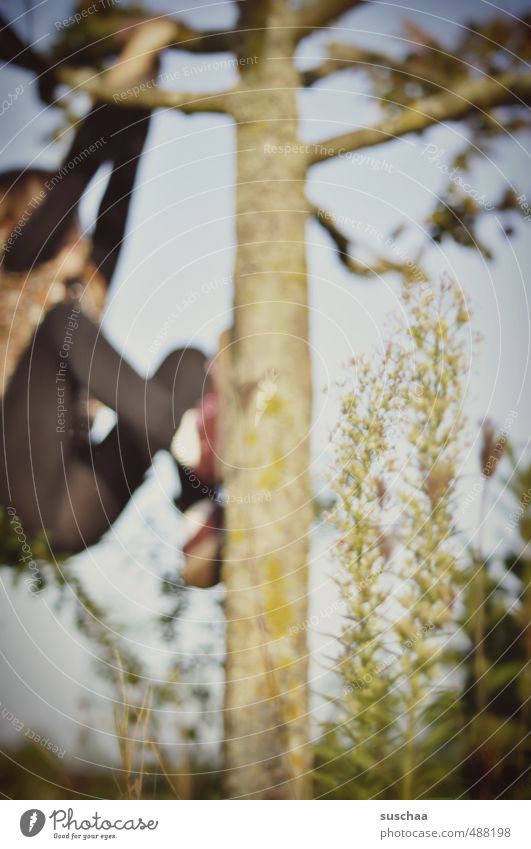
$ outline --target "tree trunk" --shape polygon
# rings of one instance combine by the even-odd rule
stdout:
[[[252,51],[257,58],[245,71],[242,91],[234,96],[233,111],[237,125],[237,254],[235,276],[234,324],[230,348],[230,393],[224,462],[228,502],[224,579],[226,584],[227,642],[225,723],[227,790],[229,797],[264,798],[309,798],[311,763],[308,742],[307,645],[306,641],[308,533],[312,515],[309,473],[309,438],[311,422],[311,380],[309,355],[305,231],[308,209],[304,189],[307,165],[305,154],[293,148],[299,144],[296,96],[300,81],[292,60],[293,49],[282,4],[271,0],[259,39],[254,31]]]

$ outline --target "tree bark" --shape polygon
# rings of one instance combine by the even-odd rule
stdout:
[[[230,348],[231,376],[224,475],[228,499],[224,580],[226,585],[227,643],[225,720],[226,784],[228,797],[263,798],[308,798],[310,761],[308,742],[307,655],[306,633],[308,532],[311,521],[311,491],[309,477],[309,439],[311,415],[311,381],[309,353],[305,232],[308,210],[304,192],[307,159],[299,143],[296,95],[300,80],[292,61],[293,47],[282,3],[272,2],[260,39],[258,61],[246,72],[240,92],[233,97],[238,149],[236,219],[238,249],[235,273],[234,324]],[[253,49],[258,49],[254,32]]]

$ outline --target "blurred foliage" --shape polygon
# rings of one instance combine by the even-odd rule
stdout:
[[[51,563],[55,563],[55,559],[50,549],[46,535],[43,531],[28,540],[17,514],[9,515],[4,508],[0,506],[0,564],[22,568],[29,559]]]
[[[531,53],[530,25],[531,13],[520,18],[496,17],[482,22],[469,21],[460,27],[458,37],[450,46],[412,21],[406,22],[402,38],[404,53],[400,57],[376,50],[372,51],[337,42],[328,44],[328,59],[320,66],[304,73],[307,86],[337,71],[361,72],[369,76],[373,95],[379,98],[383,119],[399,116],[410,109],[423,109],[417,101],[451,92],[456,85],[505,73],[527,74]],[[513,228],[512,219],[506,214],[513,209],[520,217],[527,212],[517,201],[523,187],[515,187],[496,196],[488,177],[486,197],[475,189],[480,172],[473,171],[475,165],[490,165],[499,153],[498,144],[531,128],[530,111],[522,101],[515,97],[514,105],[494,107],[481,104],[458,122],[461,148],[454,158],[442,148],[435,164],[446,177],[446,185],[439,189],[434,207],[423,223],[428,234],[437,243],[449,238],[462,246],[479,251],[489,260],[492,251],[481,238],[479,229],[484,217],[497,213],[510,236]],[[387,140],[392,142],[392,132]],[[437,133],[437,127],[430,132]]]
[[[531,59],[531,42],[529,38],[529,28],[531,24],[531,13],[510,21],[507,16],[493,18],[484,22],[472,21],[464,22],[460,29],[461,35],[449,49],[443,42],[411,20],[406,23],[403,37],[408,45],[404,57],[399,60],[384,55],[385,62],[377,63],[367,67],[379,96],[388,110],[395,111],[412,100],[431,96],[463,80],[491,76],[505,72],[522,70]]]
[[[3,744],[3,753],[0,757],[0,791],[12,798],[47,798],[70,799],[91,796],[98,798],[191,798],[212,799],[221,798],[220,756],[211,745],[209,758],[203,757],[199,745],[207,728],[211,740],[213,728],[220,725],[220,715],[212,689],[203,683],[212,680],[212,670],[219,668],[220,660],[212,657],[205,640],[204,654],[191,655],[178,653],[178,618],[186,609],[189,591],[174,577],[166,575],[163,582],[163,596],[177,597],[178,603],[161,616],[164,637],[174,645],[175,661],[165,670],[164,679],[156,679],[139,654],[130,647],[135,644],[127,638],[127,625],[115,623],[108,610],[94,599],[77,573],[71,560],[54,569],[50,565],[39,586],[58,589],[60,593],[49,597],[57,610],[67,605],[73,610],[74,622],[80,633],[89,640],[95,673],[107,682],[113,706],[114,734],[110,734],[111,748],[103,768],[80,766],[69,759],[61,760],[38,744],[28,743],[12,749]],[[96,763],[99,757],[91,751],[91,735],[80,741],[76,751],[87,751],[87,759]],[[12,562],[18,566],[18,538],[12,548]],[[22,567],[17,570],[17,578],[26,572]],[[171,743],[160,742],[169,737]]]
[[[332,487],[338,499],[331,518],[337,533],[336,549],[337,578],[348,621],[341,635],[341,651],[337,665],[342,693],[335,702],[336,714],[318,751],[317,791],[335,798],[415,798],[444,780],[442,751],[450,744],[457,706],[455,682],[447,676],[449,641],[456,629],[454,607],[459,581],[459,547],[454,532],[455,484],[462,445],[463,376],[468,371],[468,309],[459,286],[447,278],[438,286],[404,283],[401,318],[396,318],[382,355],[353,362],[353,384],[344,397],[336,435]],[[451,797],[454,783],[450,780],[442,792]]]
[[[116,770],[88,765],[80,766],[74,762],[58,760],[37,745],[26,743],[21,747],[8,749],[4,746],[0,756],[0,792],[10,799],[82,799],[86,798],[105,799],[125,798],[121,789],[117,794]],[[211,800],[222,798],[221,783],[221,773],[217,764],[207,763],[200,759],[193,759],[189,765],[190,774],[182,774],[192,788],[193,798]],[[157,762],[145,766],[143,774],[142,799],[175,799],[175,793]],[[171,776],[173,783],[182,773],[176,771]]]
[[[428,705],[416,715],[415,733],[419,756],[411,780],[411,798],[531,799],[531,731],[531,677],[530,673],[531,645],[531,465],[518,465],[506,438],[495,440],[486,432],[480,457],[485,496],[495,477],[502,454],[506,451],[513,464],[510,479],[503,484],[513,501],[504,532],[512,539],[506,555],[486,557],[480,549],[471,551],[461,563],[455,586],[460,589],[453,617],[454,637],[440,658],[440,673],[431,692],[425,687]],[[335,700],[335,719],[326,726],[316,753],[316,794],[332,798],[398,798],[399,780],[405,769],[403,754],[406,736],[398,709],[405,695],[393,692],[397,678],[395,665],[383,666],[379,681],[379,698],[363,705],[363,713],[354,710],[344,696]],[[486,522],[486,498],[483,499],[481,522]],[[344,683],[345,661],[340,667]],[[495,460],[485,466],[485,457]]]
[[[465,672],[460,708],[461,722],[460,732],[461,761],[457,773],[467,797],[487,799],[501,798],[514,799],[531,798],[531,784],[528,773],[531,767],[531,463],[524,467],[514,465],[508,486],[513,501],[512,510],[505,529],[509,533],[516,532],[511,548],[503,558],[485,557],[478,551],[469,564],[469,580],[462,628],[468,639],[468,645],[457,660]]]
[[[386,72],[374,72],[373,81],[387,111],[394,112],[410,100],[435,95],[442,90],[451,90],[456,83],[507,72],[526,72],[531,55],[531,42],[529,35],[531,15],[527,14],[520,19],[495,18],[481,23],[470,21],[463,27],[461,39],[450,50],[441,42],[412,23],[407,26],[406,34],[416,46],[408,53],[400,68]],[[482,218],[496,211],[499,216],[510,209],[518,210],[517,192],[504,192],[501,197],[488,197],[486,203],[478,203],[475,197],[462,190],[454,176],[439,195],[434,209],[426,224],[430,236],[438,243],[448,237],[460,245],[478,250],[489,260],[492,252],[484,243],[478,231]],[[494,142],[531,128],[530,112],[515,100],[515,107],[479,108],[460,121],[460,134],[466,137],[464,146],[447,169],[448,174],[469,175],[474,164],[496,155]]]

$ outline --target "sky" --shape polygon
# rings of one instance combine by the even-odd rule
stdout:
[[[234,261],[234,128],[229,117],[158,112],[153,118],[137,181],[126,242],[112,288],[103,324],[114,345],[143,373],[150,374],[168,351],[186,343],[214,351],[219,333],[230,324],[232,266]],[[163,643],[152,619],[161,611],[160,571],[178,570],[182,528],[170,501],[177,485],[170,458],[159,454],[148,480],[102,543],[77,558],[73,567],[95,599],[108,610],[111,624],[120,638],[138,651],[154,678],[162,678],[180,651],[187,659],[207,653],[219,659],[223,651],[222,590],[193,591],[175,643]],[[467,495],[477,482],[479,424],[487,415],[502,426],[511,410],[517,411],[510,435],[521,453],[526,449],[530,422],[528,273],[531,222],[514,216],[515,236],[509,241],[495,213],[480,224],[480,234],[495,256],[489,264],[481,255],[449,243],[429,244],[423,262],[433,279],[448,271],[472,299],[473,328],[484,337],[471,369],[467,405],[470,446],[463,466],[462,523],[473,540],[480,505]],[[106,763],[115,757],[109,686],[95,671],[98,651],[73,626],[75,601],[50,592],[32,598],[2,570],[0,625],[1,671],[10,709],[26,723],[64,741],[69,757]],[[411,257],[427,239],[422,224],[448,180],[425,154],[426,144],[440,145],[448,164],[466,141],[461,125],[451,124],[367,150],[365,158],[328,162],[313,169],[306,189],[311,200],[354,222],[360,219],[386,235],[405,222],[409,227],[399,246]],[[316,492],[326,493],[324,472],[331,461],[329,435],[337,416],[338,389],[349,357],[378,346],[385,317],[397,304],[397,276],[368,280],[354,277],[339,264],[327,235],[315,223],[308,226],[311,339],[315,387],[312,471]],[[401,56],[407,48],[402,25],[409,18],[451,46],[467,20],[498,14],[518,16],[530,8],[531,3],[510,0],[501,7],[485,2],[408,2],[373,2],[344,17],[333,33],[315,35],[301,45],[297,61],[306,68],[323,58],[326,39],[339,40]],[[60,119],[59,111],[38,103],[29,74],[8,67],[0,78],[0,102],[22,80],[25,90],[0,123],[1,168],[33,165],[54,169],[70,142],[51,143],[49,137]],[[299,96],[301,139],[316,141],[378,120],[379,109],[362,74],[337,74]],[[323,614],[336,600],[328,551],[331,536],[318,527],[314,533],[311,568],[311,610],[320,621],[309,633],[313,652],[312,687],[315,692],[329,692],[334,680],[323,659],[334,650],[329,635],[341,626],[338,614]],[[469,181],[495,201],[506,187],[515,187],[530,198],[529,139],[505,137],[475,164]],[[167,53],[161,70],[173,74],[167,86],[206,92],[235,84],[238,70],[226,57],[198,57],[189,75],[190,58]],[[70,13],[73,4],[62,0],[30,4],[9,0],[2,6],[26,38],[44,46],[53,38],[56,22]],[[234,21],[233,3],[160,2],[145,5],[159,12],[171,12],[198,27],[230,26]],[[108,174],[101,171],[81,205],[82,224],[89,229]],[[503,547],[503,497],[490,503],[489,544]],[[213,672],[208,682],[220,707],[220,675]],[[0,721],[0,737],[16,742],[16,732]],[[213,741],[221,731],[218,712],[205,741]],[[80,96],[73,105],[81,115],[88,102]]]

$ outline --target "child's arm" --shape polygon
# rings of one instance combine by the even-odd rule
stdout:
[[[151,19],[138,25],[134,30],[126,45],[121,52],[115,64],[102,75],[102,82],[116,89],[123,89],[147,77],[153,72],[155,60],[160,52],[176,40],[179,30],[179,25],[167,18]]]

